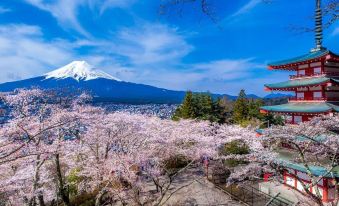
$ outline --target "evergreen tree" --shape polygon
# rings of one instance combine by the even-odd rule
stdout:
[[[185,119],[193,119],[208,120],[212,122],[216,122],[223,123],[223,109],[219,104],[219,100],[215,101],[209,93],[197,93],[187,92],[183,102],[181,106],[178,107],[178,108],[175,112],[172,118],[174,120],[179,120],[180,118]]]
[[[239,94],[234,106],[233,118],[234,122],[239,123],[240,123],[243,121],[248,119],[249,115],[249,105],[248,101],[246,97],[245,91],[242,89]]]
[[[227,124],[233,123],[233,115],[234,105],[234,101],[228,100],[226,96],[224,96],[224,97],[218,100],[218,107],[221,109],[220,114],[222,118],[220,121],[223,123],[229,123]]]
[[[265,115],[263,119],[263,123],[261,124],[260,128],[265,129],[263,128],[267,128],[273,125],[284,125],[285,123],[285,121],[281,116],[277,115],[276,116],[271,114],[266,114],[268,115]]]
[[[172,118],[173,120],[177,120],[181,118],[185,119],[194,118],[195,114],[194,116],[193,96],[193,94],[191,91],[187,91],[184,100],[181,106],[178,107],[174,114]]]
[[[206,94],[201,94],[201,100],[200,111],[202,112],[201,119],[206,120],[211,120],[213,115],[213,101],[211,96],[210,95],[205,93]]]
[[[249,111],[248,115],[250,119],[256,118],[255,119],[263,120],[264,117],[263,114],[260,113],[260,107],[264,105],[264,103],[262,99],[253,99],[249,101],[249,105],[248,107]]]

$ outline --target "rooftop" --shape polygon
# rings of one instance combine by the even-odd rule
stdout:
[[[336,105],[324,102],[296,102],[290,103],[292,102],[289,103],[280,105],[270,106],[265,106],[261,107],[261,109],[269,112],[288,113],[321,113],[330,112],[332,111],[339,112],[339,105]]]
[[[301,171],[307,173],[306,167],[301,163],[298,163],[294,161],[298,156],[299,155],[297,152],[289,150],[284,149],[280,149],[281,150],[277,151],[279,159],[279,160],[284,166]],[[313,175],[318,176],[323,176],[327,174],[327,176],[329,176],[328,171],[324,166],[319,166],[313,165],[309,162],[313,162],[317,164],[326,165],[330,164],[330,160],[329,159],[315,160],[317,159],[312,160],[312,157],[308,156],[309,159],[308,162],[310,165],[309,167]],[[339,165],[332,170],[332,174],[337,177],[339,177]]]
[[[330,78],[326,77],[316,77],[312,78],[302,79],[291,80],[283,82],[276,83],[270,84],[265,84],[264,86],[270,89],[280,89],[291,88],[307,86],[313,86],[320,85],[327,82],[331,81],[331,80],[339,83],[339,80],[337,79]]]
[[[306,54],[293,58],[280,61],[272,62],[268,64],[269,68],[282,68],[293,65],[294,64],[296,65],[303,64],[306,62],[313,60],[317,60],[321,58],[326,58],[328,54],[329,55],[337,57],[339,55],[334,54],[334,53],[327,49],[321,49],[323,50],[313,51],[312,51]]]

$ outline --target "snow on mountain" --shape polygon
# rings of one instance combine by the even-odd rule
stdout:
[[[113,80],[117,81],[121,81],[121,80],[106,73],[102,71],[96,69],[85,61],[74,61],[60,68],[45,74],[45,79],[50,79],[52,78],[57,79],[61,79],[72,78],[78,81],[82,80],[83,81],[98,79],[100,78]]]

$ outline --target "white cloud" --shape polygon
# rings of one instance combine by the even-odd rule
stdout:
[[[2,73],[0,77],[0,82],[11,81],[40,75],[47,71],[48,68],[52,68],[61,63],[65,63],[71,60],[73,56],[70,50],[66,48],[59,42],[47,42],[43,40],[41,31],[39,27],[26,25],[0,25],[0,69]]]
[[[93,10],[91,11],[98,11],[101,15],[107,8],[115,8],[119,7],[124,8],[132,4],[136,0],[60,0],[56,1],[44,0],[24,0],[28,3],[42,10],[49,12],[53,17],[57,19],[58,23],[65,29],[75,30],[86,37],[91,37],[90,33],[84,28],[80,21],[78,17],[79,13],[79,8],[82,6],[87,6]]]
[[[249,2],[247,3],[232,15],[232,17],[238,16],[248,12],[252,10],[254,8],[260,3],[263,1],[261,0],[249,0]]]
[[[206,79],[215,80],[223,80],[221,81],[230,80],[235,80],[241,78],[245,78],[252,74],[252,73],[254,69],[263,68],[266,66],[255,62],[251,58],[249,59],[227,59],[198,64],[194,66],[196,72],[198,72],[204,74]]]
[[[11,9],[0,6],[0,14],[6,13],[12,11]]]
[[[168,26],[160,24],[144,24],[143,26],[136,28],[130,29],[126,29],[122,30],[119,34],[120,44],[115,50],[120,54],[129,58],[133,64],[139,65],[142,64],[158,63],[162,62],[171,63],[175,62],[193,50],[193,46],[188,44],[185,39],[185,36],[179,33],[177,29],[168,27]]]
[[[139,67],[121,67],[120,69],[116,74],[124,80],[149,84],[164,88],[178,90],[209,91],[217,93],[237,94],[241,88],[246,89],[248,93],[257,93],[259,90],[259,94],[264,95],[263,87],[264,83],[268,83],[273,81],[280,81],[282,75],[277,75],[277,73],[266,73],[266,66],[260,63],[255,62],[254,59],[223,59],[221,60],[204,63],[172,65],[162,65],[160,68],[153,65],[147,67],[143,66]],[[283,74],[287,77],[287,74]]]
[[[78,14],[78,7],[84,4],[86,2],[83,0],[71,0],[73,1],[65,0],[54,1],[36,0],[27,0],[25,1],[33,5],[42,10],[44,10],[51,13],[58,21],[60,25],[67,28],[68,29],[72,29],[79,32],[80,33],[85,36],[90,36],[88,32],[83,28],[78,20],[77,16]]]
[[[104,1],[98,1],[100,2],[98,6],[100,11],[100,14],[103,14],[107,9],[112,8],[126,8],[135,3],[138,0],[108,0]],[[95,1],[97,0],[93,0]]]

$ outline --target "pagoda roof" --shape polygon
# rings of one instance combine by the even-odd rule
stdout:
[[[282,166],[300,171],[306,173],[308,173],[307,168],[301,163],[297,163],[292,160],[299,156],[298,152],[295,152],[290,150],[280,149],[280,150],[276,152],[278,153],[278,157],[277,162],[281,164]],[[321,164],[321,165],[315,165],[311,163],[309,163],[309,168],[312,174],[316,176],[321,176],[332,177],[331,174],[328,174],[328,170],[323,166],[320,166],[323,164],[325,165],[330,164],[330,160],[326,159],[321,159],[323,160],[316,160],[314,161]],[[337,166],[332,170],[332,174],[337,177],[339,177],[339,167]]]
[[[336,59],[338,58],[338,55],[334,54],[334,53],[327,49],[321,49],[323,50],[313,51],[312,51],[306,54],[293,58],[280,61],[272,62],[268,64],[268,67],[271,68],[275,69],[282,68],[290,66],[296,66],[298,65],[307,63],[309,61],[316,61],[320,59],[321,58],[327,58],[327,55],[330,55],[329,58],[332,56]]]
[[[279,89],[292,88],[308,86],[313,86],[320,85],[327,82],[331,81],[338,82],[339,84],[339,79],[324,77],[318,77],[314,78],[310,78],[300,79],[291,80],[283,82],[270,84],[265,84],[265,87],[271,89]]]
[[[314,165],[310,165],[309,168],[312,174],[316,176],[324,176],[330,178],[333,176],[330,174],[328,174],[328,169],[325,168],[327,167],[318,166]],[[286,167],[300,171],[306,173],[308,173],[308,171],[306,167],[302,164],[295,163],[287,161],[283,161]],[[333,170],[332,168],[332,173],[335,177],[339,177],[339,166],[336,166]]]
[[[280,105],[270,106],[265,106],[261,107],[262,110],[270,112],[285,113],[324,113],[333,111],[338,112],[339,112],[339,106],[330,103],[324,102],[288,102],[290,103]]]

